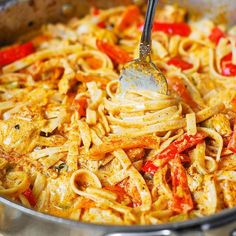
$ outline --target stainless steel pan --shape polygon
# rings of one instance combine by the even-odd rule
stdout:
[[[185,222],[146,226],[116,226],[88,224],[52,216],[41,213],[25,207],[4,198],[0,196],[0,235],[39,236],[45,235],[56,236],[147,236],[175,236],[180,235],[203,236],[221,236],[236,235],[236,209],[228,209],[212,216],[191,220]],[[38,27],[42,24],[48,22],[65,21],[74,15],[82,16],[88,12],[89,6],[94,5],[98,7],[105,8],[117,5],[129,4],[132,1],[126,0],[31,0],[14,0],[8,1],[4,0],[0,0],[0,44],[4,44],[12,41],[17,37],[22,34]],[[187,1],[179,0],[179,4],[187,8],[193,13],[197,14],[200,17],[204,17],[215,18],[215,20],[223,20],[230,24],[236,23],[236,0],[191,0]]]

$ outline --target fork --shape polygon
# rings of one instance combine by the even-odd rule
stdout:
[[[122,96],[129,90],[148,90],[157,92],[163,94],[168,94],[168,88],[165,76],[158,67],[152,62],[151,57],[151,35],[154,17],[158,0],[149,0],[146,14],[145,21],[140,43],[139,52],[139,58],[131,61],[126,64],[121,71],[120,78],[119,76],[120,84],[120,92]]]

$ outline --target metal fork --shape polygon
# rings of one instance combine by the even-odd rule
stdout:
[[[162,72],[152,63],[151,58],[151,35],[154,17],[158,0],[149,0],[146,14],[144,26],[141,38],[140,46],[139,51],[139,58],[132,61],[126,64],[122,70],[121,74],[119,79],[121,84],[120,89],[122,95],[126,93],[128,89],[129,90],[149,90],[158,92],[162,94],[167,94],[168,90],[166,79]]]

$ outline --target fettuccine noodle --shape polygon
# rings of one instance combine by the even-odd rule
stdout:
[[[140,9],[135,6],[112,8],[108,10],[92,9],[89,15],[81,19],[73,19],[67,24],[46,25],[41,28],[40,34],[25,44],[18,45],[0,50],[0,180],[0,194],[8,197],[36,210],[61,217],[87,222],[95,223],[128,225],[135,224],[156,224],[184,220],[213,214],[227,208],[236,207],[236,126],[234,122],[236,111],[236,35],[234,30],[226,31],[223,25],[218,26],[208,20],[184,23],[185,10],[171,6],[166,6],[158,13],[154,23],[152,51],[153,62],[162,70],[167,79],[169,92],[166,96],[157,92],[128,90],[125,94],[120,94],[119,73],[122,65],[138,56],[138,47],[144,18]]]

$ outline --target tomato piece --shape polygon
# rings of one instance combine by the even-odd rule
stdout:
[[[81,117],[85,117],[86,115],[86,110],[88,105],[87,98],[84,96],[82,96],[78,99],[76,99],[74,100],[75,108]]]
[[[172,90],[176,92],[183,100],[185,102],[191,106],[189,107],[195,108],[199,107],[198,106],[196,102],[193,99],[190,93],[181,79],[177,77],[168,77],[167,80],[168,84]]]
[[[134,5],[127,7],[125,11],[123,13],[121,17],[121,19],[117,26],[116,26],[118,30],[122,31],[128,28],[135,23],[137,23],[139,21],[140,17],[140,11],[138,7]]]
[[[35,198],[31,189],[29,188],[23,192],[22,193],[26,198],[29,202],[32,207],[34,207],[35,206],[37,202]]]
[[[14,62],[22,58],[23,58],[32,53],[36,50],[35,49],[31,41],[27,43],[20,45],[18,45],[7,48],[0,51],[0,67],[1,67]]]
[[[209,38],[213,43],[218,44],[221,38],[225,37],[225,33],[219,28],[218,27],[214,27],[212,30],[210,36],[209,34]]]
[[[169,65],[173,65],[183,70],[187,70],[192,68],[194,66],[191,63],[187,62],[182,59],[178,57],[174,57],[174,58],[169,59],[167,63]]]
[[[171,177],[172,181],[173,199],[172,210],[178,213],[186,213],[191,210],[193,209],[193,202],[192,198],[191,193],[188,186],[187,177],[185,169],[181,163],[180,159],[177,154],[177,156],[172,160],[171,161]]]
[[[96,43],[98,48],[98,49],[106,54],[115,62],[119,64],[124,64],[130,61],[131,59],[131,58],[127,52],[118,46],[113,44],[109,43],[99,40],[98,39]]]
[[[176,155],[181,153],[190,148],[195,146],[208,136],[203,132],[198,132],[194,135],[189,135],[186,133],[179,138],[173,142],[161,152],[155,156],[154,155],[153,161],[147,161],[141,169],[145,172],[149,172],[153,174],[158,170],[158,168],[163,166],[169,162],[169,160],[173,159]],[[160,161],[159,165],[157,166],[154,161],[158,161],[156,160]]]
[[[234,129],[230,138],[227,148],[233,152],[234,153],[236,153],[236,120],[235,118],[234,125]]]
[[[172,23],[158,22],[154,22],[153,27],[153,31],[160,31],[165,33],[169,35],[179,35],[185,37],[189,36],[191,32],[191,29],[188,24],[184,23]]]
[[[227,54],[225,57],[224,56],[221,60],[222,75],[227,76],[236,76],[236,65],[232,63],[232,53]]]

